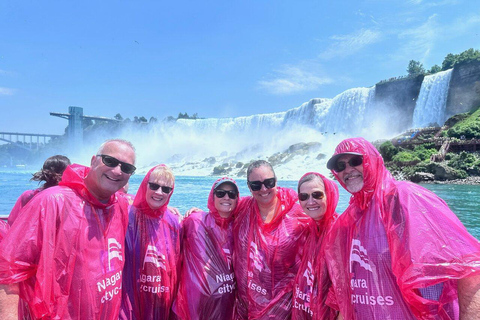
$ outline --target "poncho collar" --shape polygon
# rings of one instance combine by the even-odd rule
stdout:
[[[149,170],[142,181],[134,199],[133,206],[135,207],[143,213],[153,217],[161,217],[167,209],[167,207],[174,190],[174,184],[172,187],[172,192],[168,196],[167,200],[163,206],[157,209],[151,209],[146,200],[146,193],[148,186],[149,178],[152,172],[158,167],[165,167],[164,163],[156,166]]]

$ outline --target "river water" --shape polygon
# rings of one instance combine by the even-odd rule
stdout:
[[[443,184],[425,184],[423,186],[432,191],[445,200],[452,210],[464,224],[471,234],[480,240],[480,186]],[[213,183],[217,179],[214,177],[196,177],[178,176],[176,179],[175,190],[170,201],[170,205],[178,208],[182,214],[191,207],[197,207],[206,210],[207,200],[208,195]],[[34,189],[38,186],[36,182],[29,181],[33,172],[29,171],[16,171],[0,170],[0,193],[2,196],[0,199],[0,215],[8,215],[16,200],[23,191],[30,189]],[[337,208],[337,212],[341,213],[347,207],[350,195],[339,185],[340,195],[340,199]],[[130,180],[130,184],[129,193],[135,193],[143,179],[143,175],[133,175]],[[240,189],[240,194],[244,196],[249,194],[245,179],[236,179]],[[296,189],[296,185],[297,181],[279,181],[278,186],[288,187]]]

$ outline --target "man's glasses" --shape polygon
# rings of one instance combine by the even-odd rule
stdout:
[[[222,198],[227,194],[230,199],[236,199],[237,197],[237,193],[235,191],[231,190],[227,191],[227,190],[218,189],[220,190],[215,190],[214,193],[217,198]]]
[[[346,169],[346,166],[347,162],[350,166],[351,167],[356,167],[362,164],[363,162],[363,156],[353,156],[348,162],[342,161],[337,161],[332,169],[338,173],[341,172]]]
[[[314,191],[316,192],[312,192],[311,195],[313,199],[319,200],[323,199],[325,195],[324,194],[322,191]],[[298,197],[300,201],[305,201],[309,199],[310,198],[310,194],[306,193],[300,193],[299,192]]]
[[[252,191],[259,191],[262,187],[262,183],[268,189],[275,187],[276,183],[276,178],[268,178],[270,179],[266,179],[263,181],[248,181],[248,185],[249,185]]]
[[[137,168],[133,165],[125,162],[123,162],[111,156],[102,154],[96,155],[100,157],[101,157],[103,164],[107,166],[108,167],[114,168],[118,166],[120,164],[121,171],[126,174],[133,174]]]
[[[162,192],[166,194],[169,194],[172,190],[173,189],[172,187],[164,186],[160,186],[159,184],[148,182],[149,188],[154,191],[157,191],[160,187],[162,191]]]

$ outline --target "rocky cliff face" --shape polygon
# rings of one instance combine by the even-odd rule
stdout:
[[[396,127],[394,131],[401,131],[402,129],[410,127],[412,122],[414,110],[424,76],[420,75],[413,78],[405,78],[377,84],[375,91],[375,103],[382,106],[382,109],[398,114],[396,123],[392,123],[391,125]]]
[[[471,109],[480,105],[480,61],[461,64],[454,67],[450,84],[447,102],[446,112],[448,117],[456,114],[470,111]]]

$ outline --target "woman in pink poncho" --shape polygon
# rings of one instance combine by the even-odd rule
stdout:
[[[306,216],[297,201],[297,193],[293,190],[276,186],[276,177],[272,167],[268,162],[260,160],[252,163],[247,170],[247,182],[253,196],[246,199],[241,203],[234,225],[234,268],[238,289],[236,305],[235,319],[291,319],[292,310],[293,282],[298,270],[301,258],[301,253],[305,239],[307,225],[310,218]]]
[[[293,300],[292,319],[297,320],[303,319],[307,320],[316,319],[335,319],[338,312],[325,305],[325,303],[330,285],[330,281],[323,252],[325,243],[324,239],[338,215],[335,211],[339,196],[337,184],[318,173],[310,172],[302,176],[298,184],[298,192],[299,202],[306,214],[312,218],[309,225],[309,234],[306,241],[302,261],[294,283]]]
[[[326,257],[333,287],[329,294],[327,303],[338,308],[345,319],[458,319],[458,297],[463,291],[464,279],[480,275],[480,246],[478,240],[471,236],[445,202],[430,191],[412,183],[396,181],[385,167],[382,158],[374,146],[361,137],[343,140],[337,147],[334,155],[327,165],[343,187],[352,194],[349,206],[334,225],[327,238]]]
[[[233,316],[236,288],[236,283],[233,271],[232,261],[233,245],[233,221],[239,199],[238,188],[235,181],[225,177],[218,180],[214,183],[208,198],[208,213],[200,211],[195,212],[183,220],[183,263],[178,295],[176,304],[176,312],[180,319],[191,320],[230,320]]]
[[[65,156],[61,155],[56,155],[46,159],[43,165],[41,170],[33,174],[32,178],[30,180],[39,182],[44,181],[44,184],[38,188],[33,190],[28,190],[22,193],[20,197],[17,200],[8,217],[8,224],[12,225],[15,220],[23,207],[37,194],[41,191],[57,185],[61,181],[62,175],[65,170],[67,166],[71,164],[69,158]]]
[[[158,165],[148,172],[142,182],[137,193],[133,204],[130,208],[128,229],[125,242],[126,255],[123,282],[123,295],[121,319],[135,319],[139,320],[152,319],[169,319],[173,317],[172,304],[177,294],[180,253],[181,230],[178,216],[170,211],[167,206],[174,189],[174,177],[172,171],[164,165]]]

